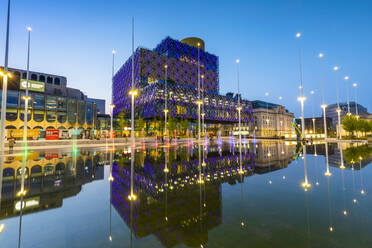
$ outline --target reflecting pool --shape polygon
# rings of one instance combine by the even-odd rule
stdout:
[[[205,141],[200,147],[191,140],[166,144],[143,143],[135,148],[133,154],[131,147],[76,148],[39,151],[29,151],[24,157],[22,153],[2,157],[0,188],[1,195],[0,208],[0,247],[297,247],[372,247],[372,224],[371,201],[372,149],[365,144],[335,143],[319,143],[305,146],[301,143],[277,141],[257,141],[247,140],[239,147],[240,143],[230,140]]]

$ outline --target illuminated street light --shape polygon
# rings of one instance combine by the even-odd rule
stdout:
[[[336,76],[337,83],[336,81],[336,87],[337,101],[337,105],[338,121],[337,130],[338,138],[341,139],[342,139],[341,128],[341,113],[339,91],[339,84],[338,73]],[[336,73],[339,69],[339,67],[338,66],[334,66],[333,69]]]
[[[2,233],[4,231],[5,227],[5,225],[4,224],[0,224],[0,233]]]
[[[349,93],[349,83],[348,85],[349,76],[345,76],[344,79],[346,83],[347,96],[347,100],[348,114],[349,115],[351,114],[350,109]]]
[[[9,75],[8,72],[8,64],[9,44],[9,33],[10,13],[10,0],[8,0],[7,17],[6,39],[5,46],[5,57],[4,68],[4,72],[0,74],[3,78],[2,93],[2,97],[0,121],[0,147],[1,153],[5,154],[4,153],[4,149],[5,131],[6,108],[7,98],[7,84]]]
[[[356,82],[352,84],[354,85],[353,86],[355,90],[355,107],[356,115],[358,118],[358,111],[357,96],[357,88],[358,84]]]

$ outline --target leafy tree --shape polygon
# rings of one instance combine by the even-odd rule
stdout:
[[[181,121],[180,124],[180,128],[185,135],[189,127],[189,121],[186,119],[185,119]]]
[[[141,131],[142,132],[144,128],[145,124],[145,123],[142,117],[139,117],[135,123],[136,127],[137,132],[138,131]]]
[[[347,115],[343,118],[342,125],[343,129],[348,132],[351,133],[351,136],[354,136],[354,132],[357,130],[358,124],[358,120],[355,116],[351,115]]]
[[[172,118],[169,118],[167,125],[167,127],[170,133],[174,133],[177,129],[177,120],[175,118],[171,117]]]
[[[358,120],[358,131],[360,131],[364,133],[364,137],[368,131],[369,133],[369,129],[370,127],[368,121],[364,120]]]
[[[118,115],[118,119],[117,124],[118,122],[118,127],[121,131],[122,130],[126,127],[129,126],[129,119],[128,121],[125,117],[125,113],[123,109]]]

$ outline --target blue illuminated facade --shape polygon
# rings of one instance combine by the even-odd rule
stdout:
[[[238,98],[225,96],[219,94],[219,64],[218,57],[203,50],[177,40],[167,37],[153,50],[149,50],[144,48],[137,48],[134,54],[134,86],[139,93],[135,100],[136,117],[142,117],[146,119],[160,118],[164,116],[165,101],[167,98],[169,113],[171,117],[193,120],[197,119],[197,115],[198,63],[200,66],[200,81],[204,108],[205,118],[206,122],[221,122],[234,123],[238,121]],[[129,115],[131,107],[131,98],[129,94],[132,83],[132,55],[115,75],[113,82],[113,87],[114,91],[113,98],[115,106],[114,116],[123,111]],[[250,102],[245,100],[241,100],[242,114],[242,120],[247,122],[251,121],[252,113],[252,106]],[[166,82],[168,94],[165,96],[165,88]]]

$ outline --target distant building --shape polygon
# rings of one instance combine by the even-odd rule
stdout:
[[[294,133],[292,124],[294,119],[294,114],[285,109],[285,107],[280,105],[275,104],[257,100],[252,102],[253,110],[253,125],[251,128],[251,132],[252,134],[254,129],[256,137],[289,137]]]
[[[327,106],[326,111],[326,116],[332,118],[332,122],[335,129],[336,128],[338,121],[338,116],[337,112],[338,106],[337,104],[331,104]],[[367,115],[369,114],[367,110],[367,108],[359,104],[355,104],[355,102],[351,102],[349,103],[350,107],[350,112],[352,115],[356,115],[358,111],[358,115]],[[348,107],[347,103],[340,103],[341,114],[340,112],[341,120],[348,112]]]
[[[105,109],[106,101],[103,99],[87,98],[89,97],[85,96],[85,100],[87,101],[94,102],[96,104],[97,110],[97,114],[105,114]]]
[[[96,128],[97,107],[95,102],[85,98],[84,93],[78,89],[67,87],[67,77],[55,75],[30,71],[29,90],[29,95],[32,99],[29,101],[28,124],[28,128],[34,131],[28,133],[29,138],[33,138],[44,137],[46,129],[68,129],[87,130],[92,130]],[[6,129],[12,130],[12,134],[23,137],[23,132],[13,131],[24,127],[24,109],[25,101],[24,99],[26,86],[26,71],[21,69],[9,68],[9,70],[12,75],[8,82],[6,120]],[[1,87],[2,89],[2,78],[0,78]]]
[[[318,138],[324,137],[324,118],[322,117],[316,117],[315,119],[314,117],[315,123],[315,135],[314,133],[313,118],[304,118],[305,124],[305,133],[307,137]],[[327,131],[327,135],[328,137],[336,135],[335,134],[335,129],[332,122],[332,118],[328,117],[326,119]],[[295,120],[296,124],[297,125],[299,130],[303,130],[301,128],[301,119],[299,118]]]

